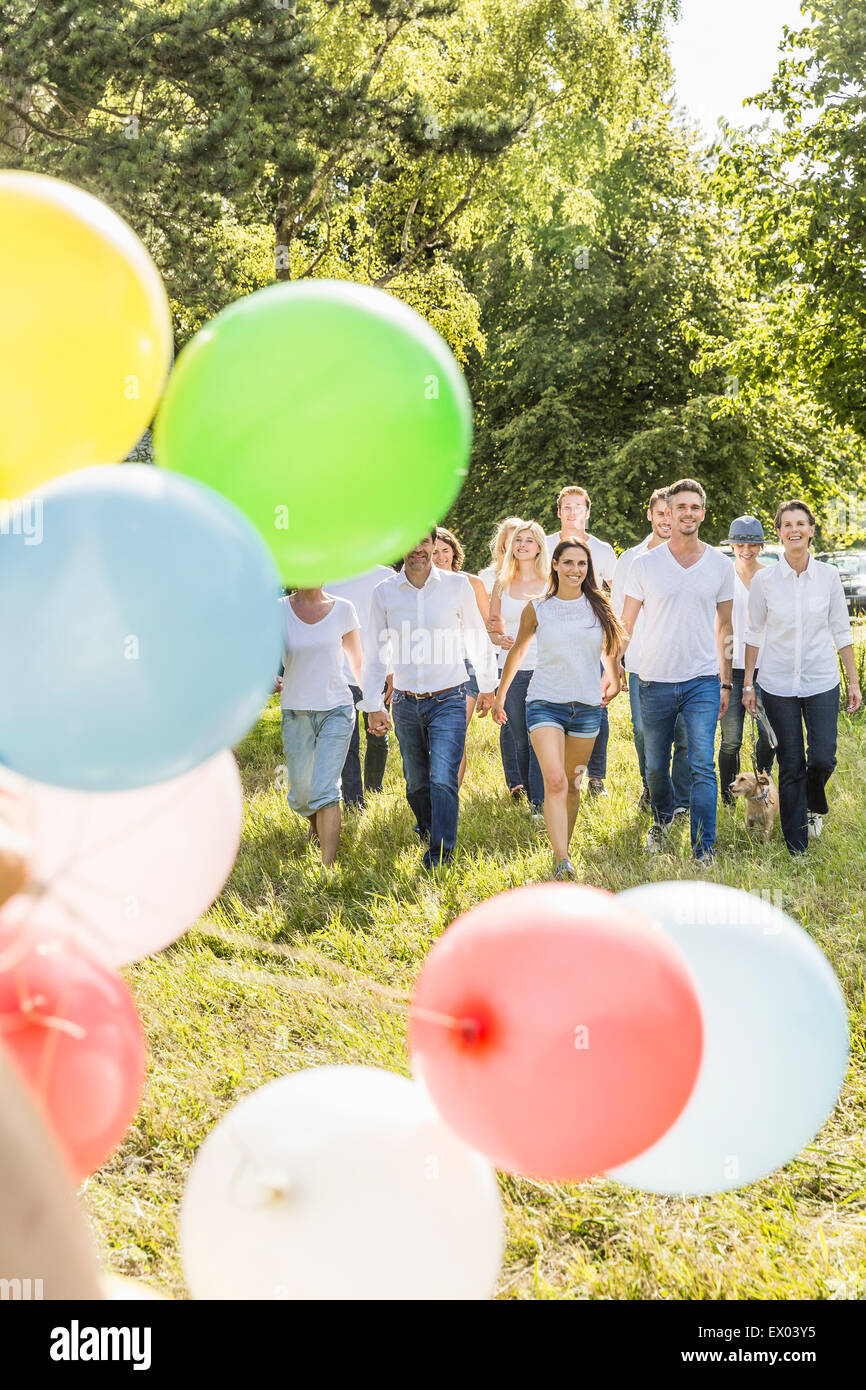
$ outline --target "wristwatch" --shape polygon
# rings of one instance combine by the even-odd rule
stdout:
[[[743,689],[744,693],[753,692],[755,688],[753,685],[744,686],[744,684]]]
[[[721,689],[725,690],[732,691],[733,687],[732,684],[725,683],[721,683]]]

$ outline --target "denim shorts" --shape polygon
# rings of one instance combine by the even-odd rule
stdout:
[[[555,703],[543,700],[529,700],[526,704],[526,724],[529,731],[542,727],[551,727],[560,728],[567,736],[583,738],[593,737],[599,733],[601,718],[601,706],[590,705],[578,702]]]
[[[282,739],[289,784],[288,804],[294,811],[306,816],[340,801],[341,775],[355,724],[355,710],[347,704],[330,710],[305,711],[283,709],[282,714]]]
[[[480,692],[476,674],[474,667],[468,659],[464,658],[464,662],[467,673],[467,680],[464,684],[464,691],[467,697],[472,698],[477,698]]]

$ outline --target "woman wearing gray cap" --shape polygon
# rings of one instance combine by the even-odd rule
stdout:
[[[749,593],[753,579],[761,570],[759,559],[765,540],[762,524],[756,517],[745,515],[737,518],[731,523],[728,539],[735,556],[735,572],[733,614],[732,688],[728,708],[720,723],[721,740],[718,758],[718,765],[722,799],[725,804],[733,805],[735,801],[729,787],[740,772],[740,754],[746,710],[742,702],[745,671],[745,646]],[[755,750],[757,772],[768,772],[773,763],[774,753],[763,728],[760,724]],[[760,694],[756,667],[754,682],[756,690]]]

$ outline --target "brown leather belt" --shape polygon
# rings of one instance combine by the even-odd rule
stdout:
[[[438,690],[427,692],[416,693],[405,690],[400,690],[394,692],[416,700],[426,699],[441,694],[446,693],[451,690],[457,690],[462,687],[458,684]]]

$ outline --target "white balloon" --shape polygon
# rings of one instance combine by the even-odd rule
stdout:
[[[499,1271],[504,1243],[502,1210],[495,1174],[484,1159],[447,1128],[421,1086],[392,1072],[359,1066],[327,1066],[300,1071],[274,1081],[241,1100],[210,1133],[195,1158],[182,1201],[180,1219],[181,1258],[190,1293],[198,1299],[343,1299],[354,1300],[485,1299],[491,1296]]]
[[[633,909],[659,926],[680,948],[692,972],[703,1013],[704,1049],[696,1086],[680,1117],[659,1141],[635,1159],[610,1171],[608,1176],[625,1184],[656,1193],[705,1195],[746,1186],[783,1166],[809,1143],[833,1109],[845,1075],[849,1042],[847,1008],[832,966],[805,931],[787,915],[756,895],[708,882],[664,882],[631,889],[618,895]]]
[[[18,797],[18,817],[32,840],[30,871],[33,889],[10,900],[4,910],[3,923],[43,924],[71,931],[115,967],[163,949],[177,938],[211,906],[229,876],[239,846],[243,816],[243,794],[239,772],[232,753],[226,749],[175,779],[131,790],[92,792],[65,789],[9,774],[3,785]]]

